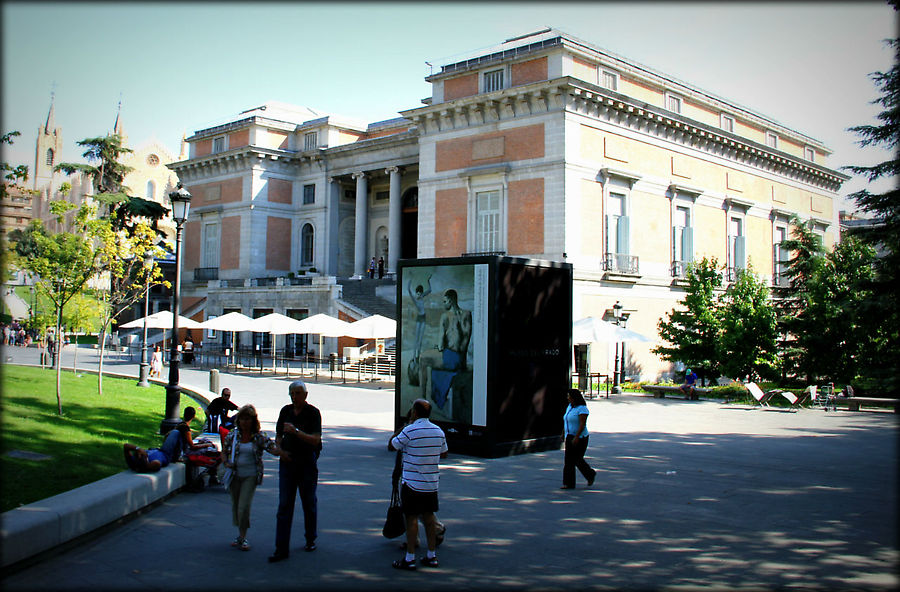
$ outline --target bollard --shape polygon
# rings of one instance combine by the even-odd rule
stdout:
[[[214,393],[219,393],[219,373],[218,369],[211,369],[209,373],[209,390]]]

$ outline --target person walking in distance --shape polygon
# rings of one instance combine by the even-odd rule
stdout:
[[[429,420],[432,405],[424,399],[417,399],[413,404],[409,417],[411,421],[389,441],[388,449],[403,451],[401,486],[401,506],[405,515],[407,544],[405,557],[391,563],[395,569],[416,570],[416,549],[418,542],[418,523],[421,518],[425,526],[427,545],[426,556],[421,559],[421,565],[428,567],[439,567],[436,551],[437,528],[435,514],[438,510],[439,459],[447,457],[448,449],[444,432]]]
[[[276,537],[274,554],[268,558],[270,563],[288,559],[295,501],[299,490],[304,517],[306,545],[303,550],[310,552],[316,550],[317,526],[317,501],[316,492],[318,476],[317,460],[322,447],[321,411],[307,402],[308,388],[302,380],[296,380],[289,385],[289,393],[292,403],[283,407],[280,412],[276,424],[276,443],[282,451],[279,464],[279,499],[276,520]]]
[[[562,489],[575,489],[575,471],[576,467],[586,479],[588,486],[592,485],[596,476],[596,471],[589,466],[584,457],[588,445],[589,435],[586,424],[589,411],[580,389],[569,389],[567,395],[568,405],[564,415],[564,435],[565,443],[563,481]]]

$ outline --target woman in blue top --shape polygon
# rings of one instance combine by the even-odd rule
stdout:
[[[596,476],[596,471],[592,469],[584,459],[584,455],[588,444],[589,434],[586,425],[587,418],[589,411],[579,389],[570,389],[567,394],[568,406],[564,415],[564,425],[565,451],[562,489],[575,489],[575,468],[577,467],[587,481],[588,486],[592,485]]]

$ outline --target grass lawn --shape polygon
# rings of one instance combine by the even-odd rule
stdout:
[[[74,375],[69,371],[63,371],[61,377],[62,417],[57,414],[55,372],[49,369],[3,365],[0,383],[2,387],[0,433],[0,513],[54,495],[126,470],[121,444],[129,442],[145,447],[160,446],[162,439],[157,433],[165,408],[165,388],[154,384],[147,388],[137,387],[134,379],[103,377],[103,398],[97,395],[97,374]],[[196,434],[205,418],[202,407],[183,393],[180,409],[190,405],[198,409],[197,419],[191,425]],[[24,451],[49,456],[47,460],[33,460],[9,456],[9,451]]]

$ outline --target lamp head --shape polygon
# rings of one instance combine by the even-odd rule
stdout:
[[[178,226],[182,225],[188,217],[192,195],[183,187],[183,184],[179,182],[175,190],[168,195],[172,203],[172,211],[173,219]]]

